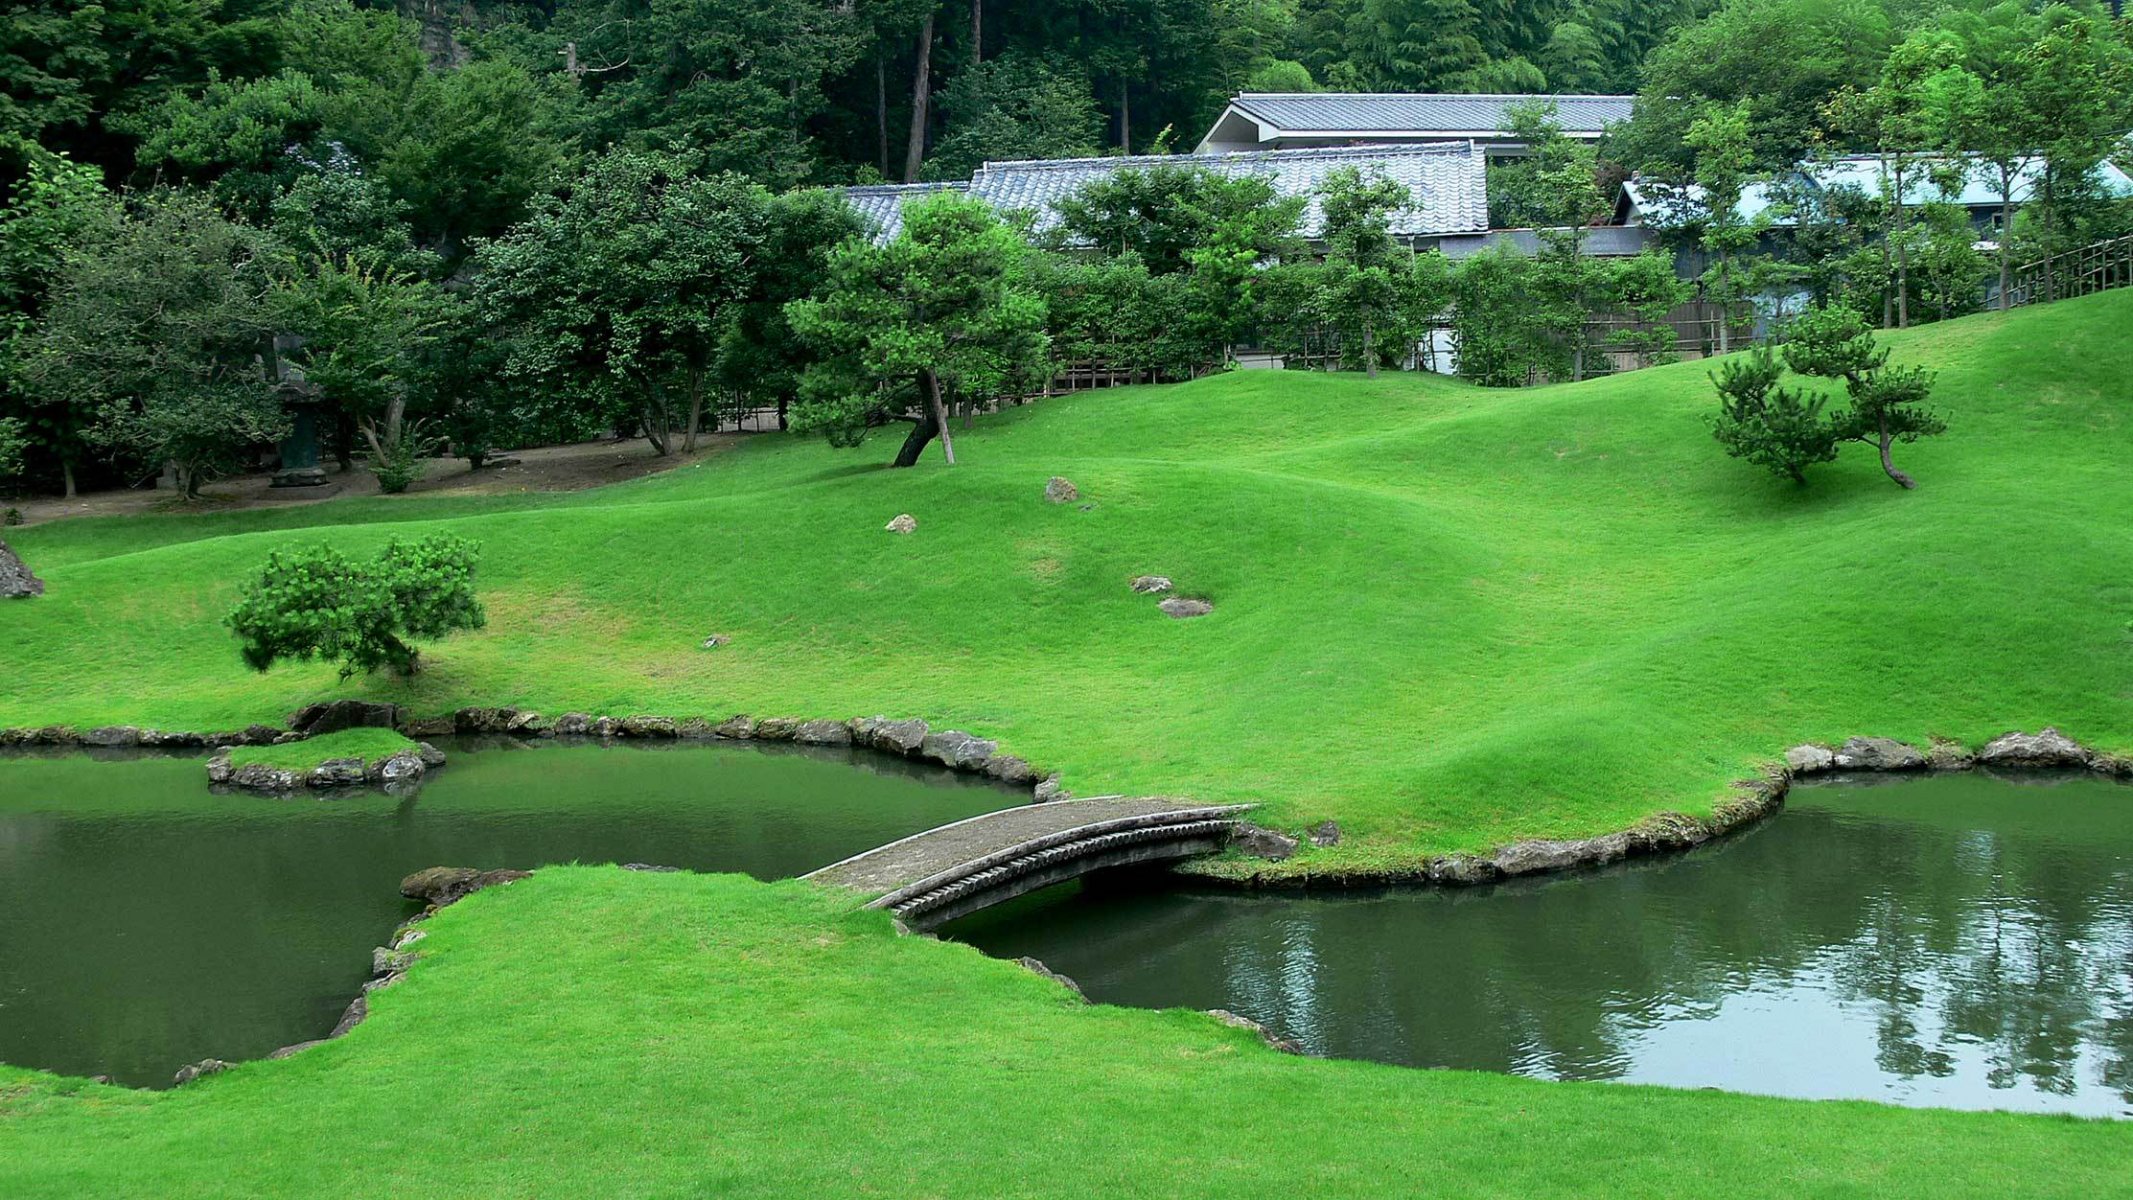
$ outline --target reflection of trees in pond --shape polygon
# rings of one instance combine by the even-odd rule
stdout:
[[[1208,893],[1168,894],[1043,905],[1042,911],[958,932],[998,953],[1034,953],[1111,1002],[1237,1007],[1318,1053],[1577,1078],[1635,1075],[1644,1034],[1686,1019],[1713,1018],[1716,1038],[1811,1037],[1754,1013],[1758,997],[1842,1003],[1854,1022],[1868,1022],[1880,1072],[1909,1080],[1983,1071],[1991,1088],[2026,1085],[2057,1096],[2100,1084],[2133,1099],[2133,792],[2100,783],[2011,795],[2000,783],[1974,778],[1929,780],[1864,796],[1803,797],[1779,821],[1683,858],[1627,865],[1601,873],[1458,892],[1394,892],[1329,898]]]

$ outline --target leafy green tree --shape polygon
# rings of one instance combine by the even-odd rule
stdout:
[[[1704,295],[1720,307],[1716,338],[1718,353],[1729,353],[1732,321],[1737,306],[1774,282],[1780,273],[1766,257],[1755,253],[1771,218],[1767,211],[1750,216],[1741,213],[1741,200],[1754,177],[1755,157],[1750,126],[1750,107],[1744,102],[1731,105],[1711,105],[1690,124],[1685,140],[1695,154],[1693,174],[1699,242],[1707,261],[1697,283]]]
[[[557,81],[540,82],[512,63],[489,61],[422,77],[404,103],[404,115],[377,161],[376,177],[405,209],[418,240],[455,260],[471,239],[495,236],[526,215],[530,204],[574,160],[572,102]]]
[[[1889,349],[1878,346],[1867,324],[1854,310],[1832,307],[1815,307],[1793,320],[1784,349],[1787,364],[1798,374],[1843,380],[1851,407],[1832,419],[1839,438],[1875,445],[1885,474],[1902,488],[1915,488],[1915,480],[1894,466],[1890,452],[1895,442],[1909,443],[1945,432],[1945,422],[1924,405],[1932,386],[1932,374],[1922,368],[1888,366]]]
[[[1825,412],[1828,398],[1819,393],[1779,385],[1785,367],[1775,352],[1767,346],[1754,348],[1746,355],[1722,362],[1711,377],[1720,397],[1720,412],[1711,419],[1711,430],[1728,455],[1762,467],[1804,486],[1806,467],[1837,459],[1841,437],[1838,422]]]
[[[473,588],[478,546],[464,538],[438,533],[413,542],[389,541],[371,562],[352,561],[328,544],[271,552],[259,576],[245,587],[239,603],[224,620],[240,640],[240,652],[248,666],[263,673],[278,661],[339,661],[342,680],[385,666],[404,677],[416,672],[420,651],[409,642],[440,638],[455,630],[482,628],[487,618]]]
[[[1697,155],[1687,136],[1690,127],[1714,105],[1741,112],[1750,166],[1764,171],[1785,170],[1806,157],[1826,132],[1827,100],[1845,87],[1863,90],[1872,85],[1899,32],[1885,5],[1855,0],[1730,0],[1702,20],[1680,26],[1645,62],[1635,116],[1613,150],[1623,161],[1646,171],[1687,173]]]
[[[402,493],[419,477],[421,462],[436,442],[408,412],[411,391],[422,381],[426,346],[446,318],[445,302],[436,288],[421,278],[351,256],[328,256],[284,283],[277,308],[280,327],[302,339],[291,357],[320,396],[359,429],[371,448],[371,468],[385,493]]]
[[[976,406],[1041,373],[1047,350],[1043,296],[1029,283],[1027,259],[1031,252],[1020,233],[1002,222],[982,200],[944,192],[906,205],[901,234],[885,246],[854,238],[831,253],[825,282],[815,295],[787,306],[792,326],[820,355],[807,370],[791,424],[801,432],[823,431],[833,445],[856,446],[871,426],[892,420],[912,423],[894,465],[913,466],[927,443],[939,436],[947,463],[956,462],[948,421],[948,395]]]
[[[1012,54],[960,70],[942,93],[940,106],[947,128],[924,167],[927,179],[967,179],[984,161],[1084,157],[1099,153],[1103,121],[1085,81],[1071,72]]]
[[[1874,87],[1863,91],[1844,91],[1830,105],[1832,125],[1857,130],[1876,150],[1881,159],[1883,209],[1890,217],[1883,234],[1893,256],[1895,324],[1904,328],[1910,324],[1911,246],[1909,222],[1914,200],[1933,172],[1963,150],[1956,140],[1969,124],[1964,115],[1978,102],[1976,79],[1962,67],[1960,39],[1934,30],[1905,40],[1891,52]]]
[[[2058,282],[2051,256],[2078,243],[2078,235],[2072,235],[2070,212],[2085,195],[2093,195],[2093,179],[2099,163],[2120,141],[2133,117],[2133,44],[2105,23],[2088,18],[2063,5],[2054,5],[2044,13],[2045,31],[2020,54],[2024,69],[2018,86],[2040,139],[2034,149],[2042,162],[2031,206],[2036,215],[2045,267],[2044,290],[2047,298],[2057,298]]]
[[[1388,232],[1393,214],[1414,204],[1414,197],[1399,182],[1380,176],[1367,178],[1354,167],[1330,172],[1320,190],[1326,253],[1322,309],[1345,334],[1353,332],[1360,361],[1369,378],[1376,378],[1384,348],[1378,343],[1380,332],[1398,332],[1391,356],[1395,363],[1403,360],[1414,344],[1405,336],[1413,331],[1415,309],[1434,309],[1444,299],[1440,291],[1433,303],[1412,252],[1399,246]]]
[[[737,409],[776,406],[783,429],[806,367],[815,359],[809,345],[794,331],[786,311],[788,305],[813,293],[826,280],[830,255],[842,242],[865,234],[865,220],[834,192],[810,189],[787,192],[770,200],[762,259],[767,268],[754,274],[753,285],[720,337],[716,372],[719,384]]]
[[[1693,286],[1680,278],[1671,255],[1654,249],[1643,253],[1610,261],[1597,273],[1596,292],[1600,305],[1635,318],[1637,325],[1615,331],[1609,338],[1612,347],[1633,354],[1639,367],[1675,362],[1677,333],[1667,317],[1693,297]]]
[[[106,237],[68,257],[36,328],[24,340],[18,363],[18,386],[41,405],[72,406],[87,419],[88,442],[151,463],[172,465],[189,499],[209,477],[235,466],[248,448],[283,436],[288,422],[259,363],[274,333],[270,302],[280,258],[259,232],[228,220],[201,197],[169,193],[147,197]]]
[[[1598,153],[1590,144],[1573,141],[1562,132],[1553,100],[1520,105],[1511,113],[1511,127],[1529,149],[1517,173],[1507,177],[1519,183],[1518,207],[1534,228],[1538,241],[1535,302],[1568,362],[1570,380],[1583,380],[1595,350],[1589,319],[1605,286],[1606,268],[1586,252],[1587,228],[1606,222],[1612,211],[1611,199],[1601,191]]]
[[[1460,261],[1452,276],[1452,338],[1459,375],[1486,386],[1522,386],[1561,368],[1560,350],[1550,336],[1548,316],[1533,304],[1537,272],[1536,261],[1507,243],[1494,246]]]
[[[1910,279],[1923,306],[1930,306],[1934,319],[1943,320],[1975,311],[1980,305],[1988,262],[1976,248],[1976,233],[1965,208],[1948,202],[1931,202],[1919,207],[1907,230],[1906,260],[1911,264]]]
[[[537,202],[532,216],[477,251],[477,287],[510,343],[509,372],[533,386],[529,406],[576,408],[618,423],[637,421],[656,453],[667,454],[677,416],[685,419],[684,449],[694,449],[726,326],[756,284],[769,221],[770,197],[760,186],[729,174],[702,177],[672,155],[616,149],[594,160],[563,192]]]
[[[27,174],[0,212],[0,381],[8,385],[0,400],[0,415],[13,422],[30,441],[25,453],[57,466],[66,498],[76,495],[77,470],[87,450],[84,434],[90,415],[69,396],[55,394],[45,400],[19,384],[19,374],[39,317],[68,257],[113,236],[122,217],[118,200],[102,186],[98,170],[35,148],[28,153]]]
[[[1279,198],[1269,180],[1255,175],[1226,176],[1201,167],[1167,164],[1120,170],[1088,184],[1053,206],[1059,220],[1047,236],[1056,248],[1089,248],[1105,253],[1138,255],[1152,276],[1188,270],[1192,250],[1225,242],[1236,245],[1240,233],[1256,259],[1287,257],[1297,252],[1296,233],[1306,204],[1301,197]]]

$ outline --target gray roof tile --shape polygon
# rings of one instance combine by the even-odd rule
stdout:
[[[1000,210],[1034,211],[1039,231],[1057,222],[1052,206],[1092,181],[1126,169],[1172,166],[1205,169],[1232,176],[1259,175],[1270,179],[1279,196],[1309,198],[1301,233],[1316,238],[1322,230],[1322,215],[1316,193],[1328,174],[1345,166],[1378,172],[1407,187],[1416,203],[1394,215],[1391,231],[1401,236],[1484,230],[1488,227],[1484,157],[1470,142],[1403,146],[1348,147],[1182,156],[1143,156],[985,163],[968,189]]]
[[[948,182],[851,186],[841,189],[845,198],[861,215],[875,232],[877,241],[892,241],[901,231],[901,209],[905,200],[913,196],[948,191],[965,191],[969,185],[959,181]]]
[[[1628,120],[1635,98],[1627,95],[1564,95],[1345,93],[1242,93],[1231,101],[1232,106],[1284,131],[1299,133],[1354,133],[1475,135],[1507,131],[1507,110],[1519,103],[1553,100],[1557,106],[1557,119],[1567,133],[1598,134],[1606,123]]]

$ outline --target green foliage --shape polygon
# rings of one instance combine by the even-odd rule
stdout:
[[[1836,460],[1840,438],[1836,423],[1823,412],[1828,399],[1818,393],[1778,385],[1785,367],[1770,347],[1758,347],[1742,356],[1726,360],[1710,375],[1721,399],[1720,412],[1711,419],[1712,432],[1728,454],[1804,485],[1807,466]]]
[[[1549,337],[1549,316],[1532,303],[1539,271],[1535,261],[1504,242],[1462,260],[1453,278],[1452,337],[1460,376],[1487,386],[1506,387],[1522,386],[1564,370],[1563,355]]]
[[[1150,378],[1183,378],[1210,362],[1207,345],[1176,317],[1189,308],[1188,279],[1185,275],[1151,275],[1136,254],[1112,256],[1045,254],[1035,261],[1031,279],[1045,297],[1047,333],[1053,355],[1062,363],[1100,363],[1118,371],[1142,374]]]
[[[411,543],[391,539],[371,562],[356,562],[325,543],[293,551],[274,551],[224,622],[241,639],[240,653],[248,666],[263,673],[278,661],[339,661],[342,680],[386,666],[403,677],[415,672],[419,653],[410,640],[434,640],[456,630],[481,628],[487,620],[472,587],[478,546],[453,534],[435,534]]]
[[[954,461],[945,405],[949,400],[977,405],[1039,381],[1047,351],[1043,296],[1030,284],[1026,259],[1032,253],[1018,231],[1000,221],[984,202],[954,193],[938,193],[905,205],[901,235],[885,246],[852,238],[830,254],[825,285],[812,297],[794,302],[786,310],[793,327],[821,356],[807,371],[791,423],[796,430],[823,432],[835,446],[857,445],[868,428],[885,420],[910,420],[918,428],[899,456],[899,465],[910,465],[927,439],[940,435],[948,462]]]
[[[1393,214],[1414,204],[1414,198],[1403,185],[1381,176],[1366,178],[1354,167],[1330,172],[1320,190],[1326,256],[1318,308],[1340,334],[1354,360],[1374,379],[1382,362],[1399,366],[1410,356],[1425,324],[1440,311],[1447,296],[1446,275],[1441,254],[1419,256],[1397,245],[1388,231]]]
[[[0,479],[6,479],[20,474],[26,461],[25,456],[31,442],[27,422],[17,417],[0,417]]]
[[[408,413],[409,400],[429,362],[424,350],[450,311],[439,290],[425,280],[350,257],[320,259],[285,283],[276,304],[281,329],[302,339],[291,357],[305,381],[329,405],[360,427],[372,447],[374,471],[386,493],[402,493],[419,476],[422,458],[432,446]]]
[[[940,105],[948,132],[937,143],[923,173],[930,179],[967,179],[984,161],[1094,156],[1099,150],[1103,122],[1085,81],[1070,72],[1011,53],[956,73],[941,94]]]
[[[38,324],[21,342],[16,385],[36,403],[69,411],[92,443],[150,465],[173,464],[189,497],[206,478],[234,466],[245,450],[285,433],[286,419],[259,364],[274,331],[271,299],[280,264],[264,236],[223,216],[202,198],[173,193],[148,196],[108,233],[67,256]]]
[[[492,320],[509,342],[507,373],[530,386],[524,406],[535,411],[568,408],[618,424],[637,423],[656,451],[665,454],[676,419],[685,417],[692,447],[722,340],[766,265],[761,256],[769,228],[770,198],[763,188],[732,174],[701,175],[681,159],[658,153],[616,150],[596,158],[562,192],[537,202],[532,216],[477,252],[477,289]]]
[[[1197,166],[1165,164],[1117,171],[1092,182],[1054,206],[1059,219],[1049,236],[1055,248],[1084,247],[1112,254],[1135,254],[1153,275],[1165,275],[1187,269],[1189,252],[1223,243],[1235,249],[1252,251],[1257,259],[1292,256],[1298,248],[1295,234],[1306,204],[1299,198],[1277,198],[1270,181],[1255,175],[1226,176]]]
[[[1839,306],[1815,306],[1789,324],[1783,354],[1785,364],[1796,374],[1842,380],[1851,406],[1825,415],[1826,397],[1777,386],[1781,373],[1776,356],[1767,346],[1723,365],[1711,375],[1721,397],[1721,413],[1712,421],[1713,433],[1730,454],[1803,483],[1806,466],[1835,459],[1840,442],[1857,441],[1876,446],[1886,475],[1907,490],[1916,484],[1892,464],[1891,445],[1945,432],[1945,422],[1924,406],[1934,379],[1925,368],[1888,366],[1889,349],[1881,347],[1857,311]]]

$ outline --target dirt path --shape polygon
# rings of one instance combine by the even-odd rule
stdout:
[[[514,451],[499,457],[519,460],[512,465],[471,470],[464,459],[431,459],[424,477],[409,489],[410,494],[475,495],[576,491],[639,478],[698,462],[738,445],[749,433],[706,434],[698,451],[657,456],[642,439],[620,442],[610,440]],[[325,503],[380,494],[375,476],[360,466],[344,474],[329,467],[325,487],[272,489],[268,472],[234,477],[204,487],[202,499],[187,504],[169,491],[143,487],[85,494],[70,501],[46,496],[0,503],[20,510],[26,525],[65,518],[158,512],[219,511]]]

